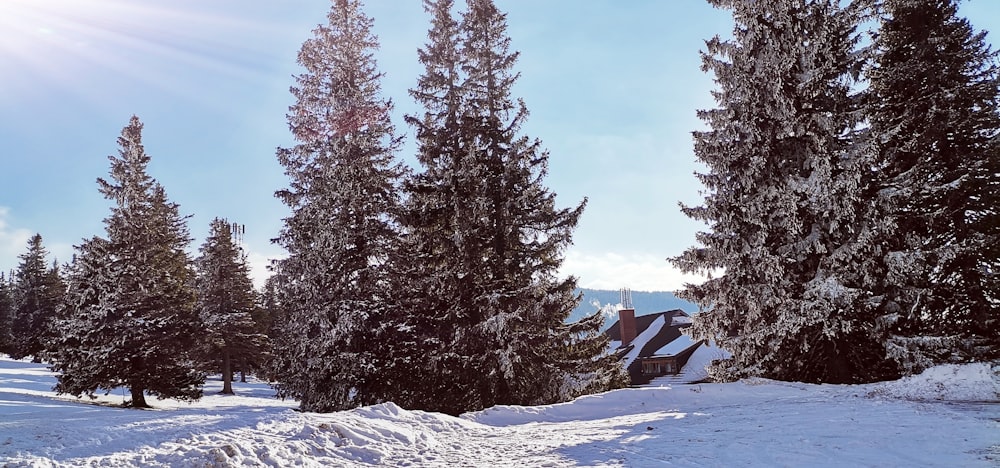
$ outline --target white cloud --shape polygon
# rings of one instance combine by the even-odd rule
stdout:
[[[250,268],[250,276],[256,289],[261,289],[264,285],[266,281],[273,273],[267,269],[272,260],[286,257],[286,254],[267,254],[252,250],[248,246],[244,246],[247,256],[247,262]]]
[[[70,263],[76,250],[72,244],[60,242],[51,242],[43,236],[43,245],[49,253],[48,262],[57,261],[60,266]]]
[[[687,283],[701,283],[705,278],[696,275],[684,274],[668,263],[664,257],[646,254],[621,254],[615,253],[593,254],[570,250],[567,254],[561,269],[561,274],[577,276],[579,287],[599,289],[618,289],[625,287],[638,291],[672,291],[680,289]]]
[[[21,228],[19,229],[14,229],[9,226],[7,220],[9,213],[9,208],[0,206],[0,271],[5,273],[10,271],[16,267],[19,261],[18,257],[26,248],[27,243],[29,239],[33,234],[30,230]]]

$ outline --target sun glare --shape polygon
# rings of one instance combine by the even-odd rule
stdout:
[[[0,56],[4,62],[4,69],[10,72],[11,65],[54,70],[54,59],[66,54],[71,54],[76,49],[86,46],[88,41],[102,35],[102,26],[95,20],[105,3],[85,0],[70,1],[66,0],[0,0]]]
[[[69,87],[80,93],[95,92],[84,83],[106,83],[108,77],[142,83],[172,94],[187,94],[177,75],[184,73],[204,73],[245,74],[246,70],[240,68],[240,60],[252,55],[239,41],[241,35],[232,32],[260,31],[267,28],[232,19],[227,15],[185,11],[172,2],[124,0],[0,0],[0,80],[7,89],[0,92],[17,93],[27,90],[43,90],[52,86]]]

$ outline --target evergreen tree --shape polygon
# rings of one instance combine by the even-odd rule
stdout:
[[[0,353],[10,353],[10,349],[12,345],[13,307],[13,289],[12,284],[4,273],[0,271]]]
[[[576,394],[566,383],[584,375],[607,374],[618,364],[598,359],[607,350],[599,335],[600,323],[590,321],[571,325],[563,323],[580,298],[574,294],[575,278],[560,279],[555,276],[585,203],[569,209],[556,209],[555,196],[544,185],[548,158],[539,141],[518,134],[528,112],[523,102],[511,98],[511,87],[519,76],[512,71],[518,55],[510,50],[505,17],[490,0],[470,0],[461,21],[454,21],[451,0],[425,1],[425,7],[433,16],[429,43],[419,54],[427,70],[411,93],[426,111],[421,118],[407,117],[417,129],[418,159],[425,170],[406,185],[410,196],[405,219],[407,238],[400,276],[410,288],[405,296],[404,342],[414,345],[408,356],[427,356],[416,363],[412,380],[399,382],[402,398],[411,406],[454,413],[501,404],[537,404],[564,400]]]
[[[54,264],[50,267],[46,266],[47,251],[42,244],[42,235],[36,234],[29,239],[27,252],[20,256],[21,261],[14,274],[13,293],[13,319],[11,328],[12,342],[9,351],[10,356],[15,359],[32,356],[37,362],[44,347],[44,342],[49,330],[49,322],[55,314],[57,306],[62,300],[64,286],[59,274],[58,266]]]
[[[285,322],[288,316],[280,300],[281,295],[279,289],[282,282],[280,274],[272,271],[272,275],[266,280],[263,288],[258,297],[259,301],[259,314],[255,320],[260,330],[273,340],[277,338],[280,334],[281,323]]]
[[[201,256],[196,260],[197,270],[196,284],[198,297],[197,308],[205,329],[205,340],[206,360],[211,370],[221,369],[223,381],[222,394],[233,394],[232,385],[234,364],[241,364],[241,369],[245,371],[245,363],[258,361],[269,345],[266,336],[258,332],[253,317],[256,307],[256,299],[245,254],[240,246],[234,242],[233,225],[217,217],[211,223],[209,236],[201,248]]]
[[[968,21],[957,16],[956,0],[884,0],[884,16],[876,42],[876,65],[869,73],[871,84],[868,111],[875,139],[875,168],[870,196],[879,200],[874,217],[885,221],[881,273],[873,276],[875,290],[882,295],[883,322],[893,337],[888,341],[888,353],[909,373],[946,360],[995,358],[1000,352],[1000,218],[1000,161],[998,99],[1000,81],[995,54],[984,42],[985,32],[975,33]]]
[[[630,378],[618,354],[610,352],[610,339],[603,332],[605,316],[602,310],[598,309],[595,313],[560,328],[559,333],[554,336],[556,340],[550,348],[562,376],[563,382],[557,393],[558,400],[568,400],[579,396],[597,393],[628,386],[630,382]]]
[[[272,274],[266,281],[258,297],[258,305],[254,319],[260,333],[264,334],[272,345],[271,351],[277,348],[282,338],[282,332],[283,324],[287,323],[288,314],[280,301],[280,290],[282,282],[281,275],[276,272],[276,266],[272,265]],[[263,356],[262,361],[256,370],[259,378],[273,382],[277,380],[277,376],[282,372],[280,359],[277,358],[277,352],[269,352]]]
[[[403,191],[408,195],[401,220],[404,227],[403,242],[390,266],[395,270],[391,278],[397,306],[392,317],[395,326],[388,329],[391,334],[382,341],[392,347],[387,352],[396,358],[387,364],[386,374],[394,379],[392,401],[405,407],[439,411],[449,405],[468,407],[461,399],[473,394],[466,381],[456,381],[452,375],[460,365],[458,354],[449,352],[448,346],[458,324],[453,323],[456,309],[469,301],[471,277],[458,276],[460,237],[454,228],[467,218],[453,219],[462,211],[463,196],[471,192],[454,173],[462,157],[454,152],[462,147],[459,139],[462,95],[459,82],[461,69],[459,26],[452,14],[453,0],[424,1],[424,8],[432,17],[428,43],[418,51],[419,60],[425,65],[425,71],[409,94],[426,109],[422,117],[407,116],[406,121],[416,128],[419,161],[423,171],[406,178]]]
[[[359,0],[335,0],[327,17],[328,24],[318,26],[300,50],[298,61],[305,71],[291,90],[296,99],[287,118],[297,145],[279,150],[277,156],[290,179],[290,187],[276,194],[292,210],[277,241],[290,255],[276,264],[281,280],[277,294],[288,315],[275,353],[279,396],[299,398],[303,411],[332,411],[378,401],[379,379],[384,378],[372,348],[374,328],[383,321],[387,302],[385,265],[397,233],[392,220],[398,201],[398,181],[404,170],[393,158],[400,142],[390,121],[391,102],[380,97],[380,79],[373,53],[379,45],[371,31],[372,20],[364,14]]]
[[[102,301],[106,303],[111,290],[110,279],[107,274],[112,261],[109,242],[101,237],[95,236],[75,246],[76,252],[66,271],[66,293],[53,321],[54,334],[46,344],[46,355],[53,364],[52,370],[61,371],[55,389],[59,392],[93,396],[95,388],[92,382],[97,379],[103,379],[105,384],[99,387],[109,392],[122,380],[100,358],[114,352],[110,344],[121,322],[111,313],[111,309],[102,307]]]
[[[146,407],[145,392],[163,398],[198,399],[205,376],[195,369],[191,352],[201,328],[194,308],[193,271],[185,248],[190,241],[185,218],[180,215],[178,205],[168,201],[163,187],[146,173],[149,159],[141,143],[142,124],[134,115],[119,137],[119,155],[109,157],[111,181],[97,179],[101,193],[116,204],[106,221],[107,239],[93,238],[78,246],[78,255],[69,271],[69,295],[56,327],[61,333],[52,342],[54,370],[61,373],[56,389],[60,393],[92,396],[97,389],[109,390],[126,385],[131,391],[131,407]]]
[[[872,294],[865,287],[864,268],[858,267],[869,252],[862,238],[870,232],[862,220],[866,210],[860,178],[870,162],[855,132],[860,118],[857,100],[850,89],[861,64],[855,51],[855,29],[865,11],[863,1],[841,8],[839,0],[777,0],[769,3],[746,0],[709,0],[713,5],[731,10],[736,24],[731,41],[716,37],[708,41],[702,68],[715,74],[717,108],[698,112],[710,129],[694,133],[696,156],[709,170],[697,176],[707,189],[703,206],[682,208],[687,216],[707,223],[710,229],[697,235],[700,245],[671,260],[684,271],[716,276],[700,285],[687,285],[681,296],[701,306],[692,328],[694,336],[709,339],[732,352],[732,358],[713,367],[712,376],[725,379],[756,375],[779,379],[821,382],[862,382],[883,376],[883,355],[875,331]]]

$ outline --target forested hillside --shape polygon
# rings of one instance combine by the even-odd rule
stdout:
[[[673,293],[664,291],[649,292],[645,291],[631,291],[632,303],[637,315],[640,315],[674,309],[681,309],[692,314],[698,310],[695,304],[676,297]],[[596,310],[609,305],[613,306],[621,303],[620,290],[602,290],[582,288],[578,288],[577,292],[583,294],[583,298],[567,319],[571,322],[576,321],[591,314]],[[617,320],[616,308],[608,307],[605,314],[605,329]]]

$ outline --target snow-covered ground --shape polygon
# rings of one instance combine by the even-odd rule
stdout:
[[[216,395],[222,383],[210,380],[203,400],[193,403],[151,399],[155,410],[132,410],[92,404],[52,393],[53,375],[42,365],[0,358],[0,467],[119,466],[276,466],[636,466],[1000,466],[1000,365],[942,366],[902,381],[859,386],[813,385],[756,380],[733,383],[620,390],[582,398],[570,403],[535,407],[496,407],[459,417],[409,410],[386,404],[327,415],[295,412],[293,402],[270,399],[271,391],[262,383],[235,384],[237,396]],[[106,404],[121,404],[120,392],[99,399]]]

